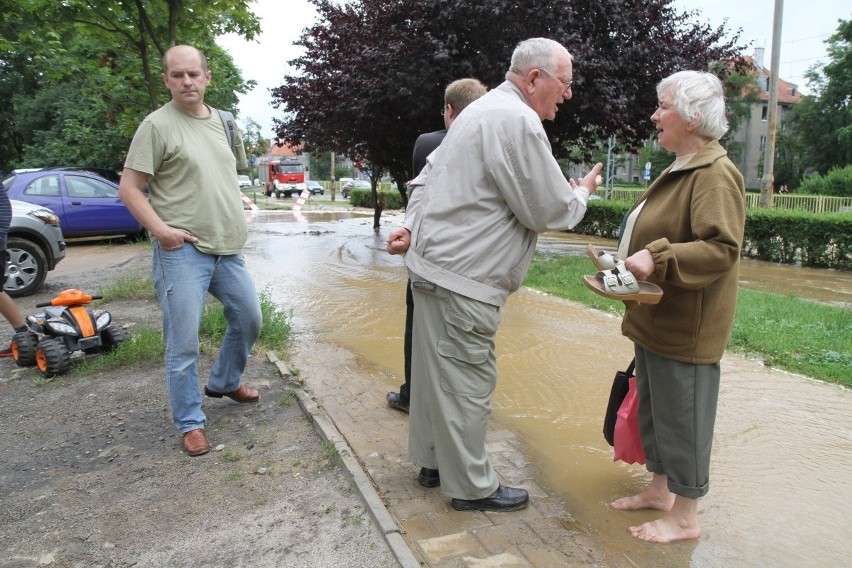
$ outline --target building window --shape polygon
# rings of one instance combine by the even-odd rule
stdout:
[[[765,148],[766,144],[766,136],[760,136],[760,144],[759,148],[762,152]]]
[[[763,105],[762,108],[762,113],[761,120],[763,121],[767,121],[768,117],[768,105]]]

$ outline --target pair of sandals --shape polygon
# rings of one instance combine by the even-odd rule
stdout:
[[[617,259],[605,251],[597,251],[593,245],[587,244],[586,250],[588,255],[599,271],[595,276],[584,275],[584,284],[594,292],[611,299],[622,300],[628,309],[636,308],[639,303],[656,304],[660,302],[663,292],[661,288],[655,284],[637,280],[633,274],[626,268],[623,261]]]

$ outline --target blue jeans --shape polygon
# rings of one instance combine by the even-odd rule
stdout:
[[[253,281],[245,265],[242,253],[219,256],[202,253],[188,242],[176,250],[163,250],[155,240],[153,251],[153,279],[163,316],[163,330],[166,343],[165,373],[174,424],[181,433],[204,427],[206,418],[201,408],[202,400],[198,378],[197,361],[199,354],[198,331],[205,298],[208,292],[223,304],[227,327],[218,357],[211,371],[207,384],[210,390],[223,393],[234,391],[239,387],[241,375],[245,368],[250,351],[260,332],[262,317],[259,300]]]

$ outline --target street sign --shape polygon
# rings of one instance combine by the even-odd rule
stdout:
[[[249,164],[254,165],[256,161],[256,160],[255,156],[250,156],[248,160]]]

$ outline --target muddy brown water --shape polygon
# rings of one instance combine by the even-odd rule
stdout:
[[[644,467],[613,462],[611,450],[601,437],[601,420],[613,372],[629,363],[633,346],[620,334],[619,318],[524,288],[509,298],[497,340],[499,378],[492,420],[515,431],[527,444],[541,483],[558,496],[604,550],[613,553],[626,550],[644,566],[849,566],[852,550],[846,531],[852,498],[852,391],[764,367],[760,362],[733,355],[725,357],[711,473],[711,491],[699,506],[703,531],[700,541],[657,547],[629,537],[625,527],[658,517],[654,512],[617,512],[607,509],[611,499],[641,491],[649,477]],[[364,364],[378,369],[376,389],[382,392],[396,389],[403,377],[402,341],[406,274],[401,259],[384,251],[385,236],[402,221],[400,216],[385,217],[378,235],[372,229],[372,217],[349,213],[308,212],[297,216],[287,212],[261,212],[253,216],[245,258],[259,283],[283,309],[293,309],[294,342],[329,341],[351,349]],[[743,285],[852,306],[852,275],[746,261],[741,272]],[[542,235],[540,249],[582,255],[585,240],[559,234]],[[593,240],[599,247],[614,248],[613,241]]]

